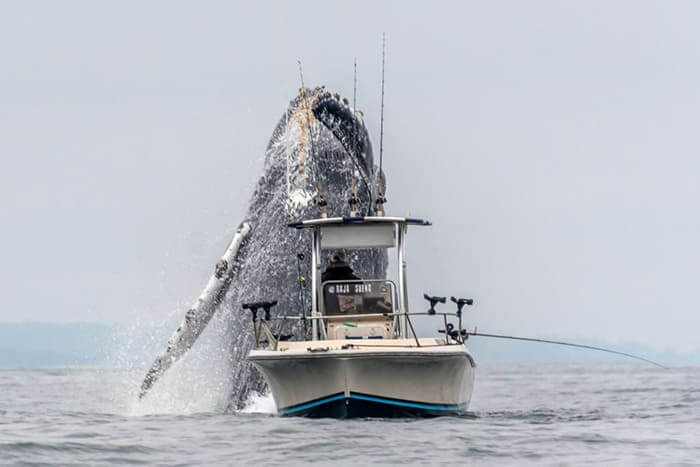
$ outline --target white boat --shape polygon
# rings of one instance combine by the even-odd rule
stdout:
[[[410,225],[426,226],[431,224],[423,220],[399,217],[362,216],[313,219],[290,224],[291,228],[310,229],[312,233],[312,300],[310,316],[271,316],[270,310],[275,302],[250,303],[243,306],[253,312],[256,345],[247,357],[264,376],[280,414],[319,417],[390,417],[455,415],[466,411],[472,394],[476,363],[464,343],[466,334],[462,327],[462,306],[472,301],[454,299],[458,309],[451,313],[435,313],[434,303],[446,301],[444,297],[425,297],[431,301],[428,312],[409,312],[406,279],[405,236]],[[398,255],[398,285],[390,280],[320,281],[322,250],[396,248]],[[416,315],[434,315],[443,328],[444,336],[422,338],[416,334],[411,318]],[[300,340],[291,340],[281,334],[292,322],[310,324],[310,334]]]

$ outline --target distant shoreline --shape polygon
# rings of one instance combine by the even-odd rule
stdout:
[[[78,322],[70,323],[25,322],[0,322],[0,369],[113,368],[147,368],[168,339],[171,331],[169,324],[129,326],[117,323]],[[601,353],[545,344],[497,341],[473,336],[467,343],[479,363],[489,364],[530,363],[634,363],[626,359]],[[639,344],[619,345],[593,340],[578,340],[582,344],[610,347],[620,351],[638,354],[670,366],[700,365],[700,349],[686,353],[653,351],[649,346]],[[557,336],[540,336],[548,339]]]

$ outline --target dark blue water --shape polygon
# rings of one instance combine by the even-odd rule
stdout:
[[[310,463],[349,465],[379,464],[576,465],[700,465],[700,367],[666,369],[624,364],[618,365],[480,366],[469,416],[422,420],[314,420],[275,417],[270,398],[258,398],[245,413],[223,413],[212,400],[200,406],[195,400],[172,400],[168,403],[137,404],[134,395],[143,371],[66,369],[62,370],[0,370],[0,465],[120,465],[124,464],[183,465],[295,464]],[[197,391],[163,396],[197,399]]]

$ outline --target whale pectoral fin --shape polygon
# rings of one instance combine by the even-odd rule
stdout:
[[[233,266],[241,244],[251,230],[250,223],[244,222],[238,228],[225,253],[216,264],[215,269],[204,290],[191,309],[187,311],[182,323],[168,341],[165,351],[158,356],[148,371],[140,388],[139,399],[143,397],[165,372],[189,350],[206,327],[213,316],[230,285],[235,273]]]

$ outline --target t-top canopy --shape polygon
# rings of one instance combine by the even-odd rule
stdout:
[[[346,216],[342,217],[320,218],[293,222],[288,224],[288,227],[300,229],[307,228],[330,225],[357,224],[405,224],[410,225],[431,226],[430,222],[422,219],[402,217],[370,216],[357,216],[353,217]]]
[[[305,220],[289,224],[289,226],[299,229],[308,228],[315,228],[318,232],[318,237],[314,237],[319,241],[319,246],[321,250],[352,248],[350,249],[392,248],[396,246],[397,238],[396,229],[403,230],[403,225],[431,225],[427,221],[419,219],[400,217],[360,216],[356,217],[340,217]]]

